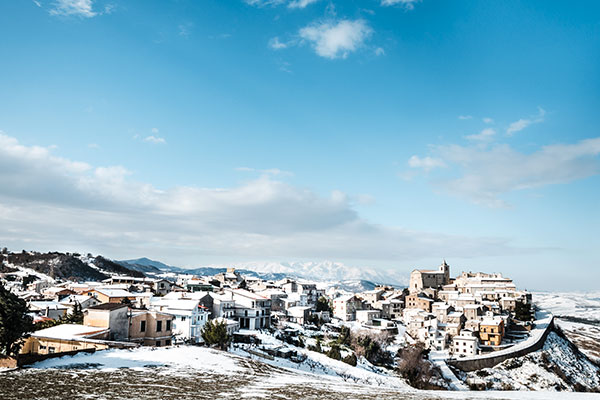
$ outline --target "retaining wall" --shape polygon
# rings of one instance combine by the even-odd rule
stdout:
[[[545,329],[541,336],[535,342],[524,348],[519,348],[512,352],[507,352],[503,351],[502,354],[494,355],[494,353],[484,355],[476,358],[460,359],[447,360],[448,364],[461,370],[467,372],[478,370],[485,368],[490,368],[508,359],[522,356],[538,350],[542,348],[549,333],[551,331],[554,324],[554,319],[552,316],[552,319]]]

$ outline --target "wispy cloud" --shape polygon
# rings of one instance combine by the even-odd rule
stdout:
[[[414,9],[414,5],[422,0],[381,0],[381,5],[384,6],[394,6],[396,5],[401,6],[408,10],[410,10]]]
[[[360,19],[356,20],[345,20],[334,22],[321,22],[313,24],[303,28],[299,32],[299,36],[303,39],[311,43],[315,51],[319,56],[331,59],[342,58],[346,58],[348,54],[355,51],[363,45],[365,40],[371,35],[373,31],[365,20]]]
[[[152,135],[148,136],[146,136],[143,140],[146,142],[157,144],[165,144],[166,142],[166,140],[164,138]]]
[[[288,47],[288,43],[284,43],[280,41],[278,37],[272,37],[274,38],[270,39],[268,44],[271,49],[277,50],[284,49]]]
[[[460,120],[469,120],[473,118],[471,115],[459,115],[458,118]]]
[[[319,1],[320,0],[243,0],[249,5],[261,8],[263,7],[272,6],[272,7],[287,4],[287,7],[291,9],[303,9],[310,5]]]
[[[315,3],[320,0],[293,0],[288,4],[288,8],[298,8],[302,9],[306,7],[311,4]]]
[[[178,35],[182,36],[187,37],[191,34],[191,30],[193,27],[193,23],[189,22],[187,22],[178,25]]]
[[[53,8],[49,11],[51,15],[73,16],[77,16],[85,18],[90,18],[99,14],[93,10],[93,0],[58,0],[53,4]]]
[[[374,50],[374,54],[377,56],[381,56],[385,55],[385,51],[382,47],[378,47]]]
[[[422,158],[414,154],[408,161],[409,167],[414,168],[419,168],[424,170],[427,172],[435,168],[442,168],[447,166],[442,159],[438,159],[432,158],[428,156]]]
[[[487,124],[493,124],[494,122],[494,120],[493,119],[488,117],[484,117],[483,119],[482,117],[482,121]]]
[[[495,129],[489,128],[484,128],[479,134],[469,135],[465,137],[470,140],[481,141],[487,141],[491,140],[496,133]]]
[[[545,146],[530,154],[522,153],[505,144],[499,144],[493,147],[481,146],[463,146],[457,145],[435,146],[433,150],[438,158],[449,167],[457,168],[462,174],[457,178],[437,177],[433,184],[453,195],[465,198],[475,203],[491,207],[507,207],[508,203],[501,198],[502,195],[510,192],[556,184],[568,183],[576,180],[600,174],[600,137],[583,140],[573,144],[560,144]]]
[[[532,117],[525,119],[520,119],[510,124],[506,131],[506,135],[510,136],[514,135],[514,133],[518,132],[533,124],[539,123],[544,121],[544,117],[546,113],[546,111],[540,107],[538,107],[538,114]]]

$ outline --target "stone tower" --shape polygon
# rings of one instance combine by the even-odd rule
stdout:
[[[440,265],[439,270],[444,273],[443,284],[444,285],[448,284],[450,281],[450,266],[446,263],[445,259],[444,259],[442,264]]]

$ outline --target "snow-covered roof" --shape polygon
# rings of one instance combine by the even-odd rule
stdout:
[[[64,305],[59,302],[53,301],[31,301],[28,306],[32,309],[36,309],[41,310],[46,309],[46,308],[59,310],[60,309],[67,309],[68,307]]]
[[[32,337],[39,337],[57,339],[77,339],[84,338],[87,336],[101,333],[109,331],[106,329],[76,324],[62,324],[56,326],[36,331],[31,334]]]
[[[232,292],[236,295],[238,295],[256,300],[270,300],[265,297],[249,291],[244,289],[233,289]]]
[[[94,290],[100,293],[109,297],[133,297],[135,296],[131,293],[125,290],[121,289],[113,289],[99,288],[94,289]]]
[[[198,308],[199,304],[199,300],[189,299],[180,299],[176,300],[170,299],[162,299],[152,303],[153,306],[157,306],[166,308],[172,310],[183,310],[190,311]],[[168,311],[163,309],[162,311]]]

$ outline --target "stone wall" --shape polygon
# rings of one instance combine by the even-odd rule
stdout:
[[[519,349],[513,352],[503,354],[496,356],[492,353],[476,359],[467,359],[463,360],[459,359],[446,361],[448,364],[463,371],[467,372],[479,370],[485,368],[490,368],[508,359],[513,358],[520,357],[538,350],[542,348],[549,333],[553,327],[553,320],[548,325],[546,329],[539,339],[528,347]]]

